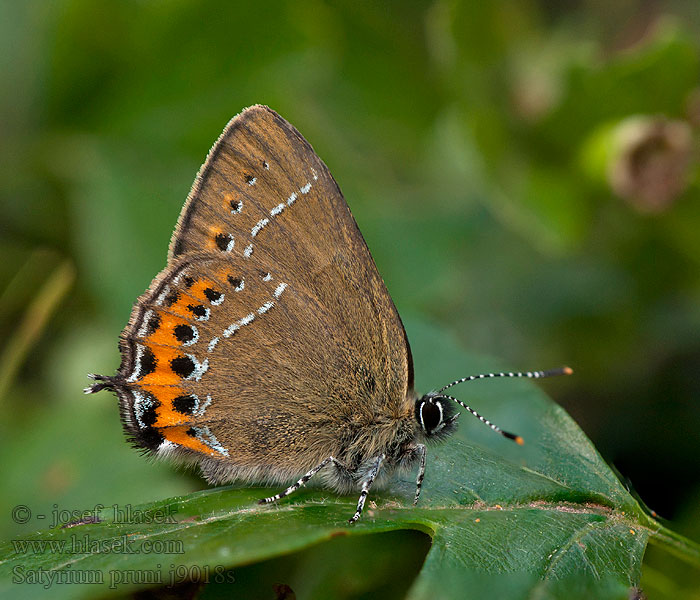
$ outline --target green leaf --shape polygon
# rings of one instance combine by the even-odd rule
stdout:
[[[507,428],[514,429],[526,439],[525,447],[518,447],[464,416],[458,433],[445,444],[429,449],[427,472],[420,504],[413,508],[414,472],[397,477],[384,491],[373,490],[363,518],[354,527],[347,524],[358,498],[342,497],[323,489],[305,489],[273,506],[258,506],[256,500],[271,493],[269,489],[222,487],[135,507],[108,507],[101,511],[102,522],[52,528],[0,546],[0,591],[14,594],[19,590],[31,596],[49,587],[53,597],[90,598],[96,595],[116,595],[151,584],[179,583],[194,577],[208,579],[211,587],[232,585],[231,593],[241,593],[234,581],[243,566],[297,553],[306,560],[322,566],[313,578],[290,575],[291,588],[304,597],[323,597],[322,589],[336,589],[336,597],[355,597],[362,586],[378,585],[372,574],[373,557],[392,554],[383,540],[402,540],[385,532],[404,530],[422,532],[433,539],[422,567],[398,575],[410,599],[482,597],[547,598],[626,598],[628,589],[639,582],[643,555],[648,539],[655,538],[697,564],[700,556],[693,544],[665,530],[642,510],[570,417],[528,381],[495,381],[464,385],[458,395]],[[409,323],[417,363],[430,367],[435,378],[452,369],[493,367],[493,361],[469,357],[446,336],[421,323]],[[340,547],[363,559],[350,574],[336,565],[348,559],[322,560]],[[370,550],[359,555],[348,540],[375,533]],[[58,585],[69,578],[90,577],[103,585]],[[317,543],[328,547],[330,554],[310,552]],[[420,537],[409,539],[419,550],[425,546]],[[341,577],[349,579],[348,587],[340,586]]]

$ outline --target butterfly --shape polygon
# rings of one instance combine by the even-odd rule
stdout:
[[[123,426],[133,445],[153,455],[197,464],[208,483],[217,484],[236,480],[289,487],[261,503],[275,502],[299,488],[317,474],[326,486],[342,494],[360,492],[352,523],[359,519],[372,484],[389,478],[397,470],[418,466],[414,504],[419,498],[426,465],[426,443],[447,437],[456,427],[459,404],[502,435],[522,443],[518,436],[501,430],[457,399],[444,393],[449,387],[472,379],[501,376],[540,377],[570,372],[565,369],[520,373],[495,373],[464,378],[420,397],[414,390],[413,362],[404,326],[341,191],[325,164],[293,126],[268,107],[255,105],[232,119],[217,140],[196,178],[172,236],[166,266],[137,301],[120,339],[121,365],[114,376],[90,375],[95,381],[85,393],[108,389],[117,393]]]

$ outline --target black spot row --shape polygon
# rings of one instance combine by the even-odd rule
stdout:
[[[207,311],[206,307],[200,304],[201,305],[188,305],[187,309],[193,314],[197,317],[202,317],[206,316],[207,312]]]
[[[185,379],[193,373],[196,367],[194,360],[190,357],[181,355],[171,360],[170,365],[173,372],[181,378]]]
[[[240,287],[240,286],[242,282],[241,278],[232,276],[233,275],[228,275],[227,279],[230,284],[235,287]]]
[[[222,296],[222,294],[214,289],[209,287],[204,290],[204,293],[207,299],[212,303],[218,301]]]
[[[183,324],[179,324],[174,329],[174,336],[179,342],[184,343],[191,342],[195,337],[195,332],[192,326]]]
[[[166,440],[157,428],[149,427],[145,429],[141,429],[134,433],[133,441],[141,447],[154,451]]]
[[[228,251],[230,243],[234,237],[228,233],[218,233],[215,237],[215,242],[217,247],[222,251]]]
[[[180,293],[176,290],[173,290],[167,294],[164,300],[165,307],[170,307],[178,301],[180,297]]]
[[[144,345],[142,354],[140,358],[140,368],[139,377],[143,377],[152,373],[155,371],[157,364],[157,360],[152,350],[148,347]]]
[[[173,400],[173,406],[175,410],[183,414],[188,415],[192,415],[197,404],[197,400],[194,396],[190,395],[185,395],[177,397]]]
[[[141,423],[147,427],[151,427],[157,421],[157,416],[156,409],[161,405],[159,401],[151,394],[147,394],[150,404],[148,408],[140,415],[140,419]]]
[[[149,336],[156,332],[160,326],[161,322],[161,318],[159,314],[153,313],[150,317],[147,324],[146,328],[147,336]]]

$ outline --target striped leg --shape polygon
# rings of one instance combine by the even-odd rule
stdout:
[[[356,511],[353,517],[349,519],[349,523],[354,523],[358,520],[362,513],[368,492],[374,481],[378,473],[380,466],[386,456],[383,454],[378,456],[374,465],[362,485],[361,493],[358,502]]]
[[[345,467],[332,456],[325,459],[318,465],[309,471],[295,483],[282,492],[273,496],[261,499],[257,502],[260,504],[264,504],[274,502],[294,492],[304,485],[319,471],[328,464],[332,462],[337,466],[341,468]]]
[[[424,478],[426,462],[426,449],[425,445],[421,444],[416,444],[416,450],[420,455],[420,461],[417,479],[416,484],[416,492],[413,504],[415,506],[419,499],[421,491],[422,483]]]

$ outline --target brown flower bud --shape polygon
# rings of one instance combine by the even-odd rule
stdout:
[[[640,212],[649,213],[663,212],[670,206],[676,197],[685,190],[687,183],[687,173],[692,153],[692,135],[690,126],[685,121],[669,120],[662,117],[633,117],[622,122],[614,132],[615,151],[609,164],[608,177],[613,191]]]

